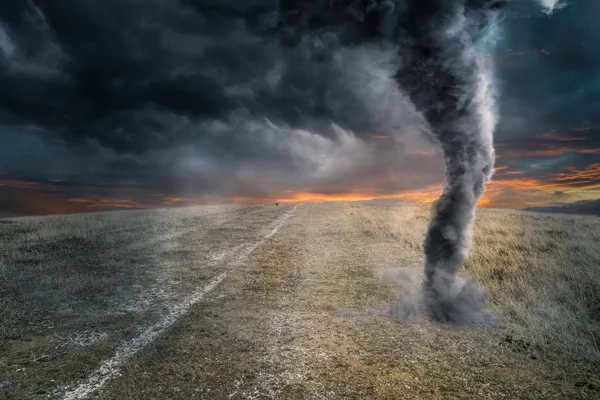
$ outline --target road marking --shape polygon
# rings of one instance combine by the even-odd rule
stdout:
[[[111,379],[119,375],[121,366],[129,359],[146,346],[151,343],[189,311],[191,307],[197,303],[208,293],[215,289],[226,277],[227,272],[223,272],[202,289],[196,291],[187,297],[181,302],[171,307],[170,311],[155,324],[145,329],[140,335],[121,344],[113,357],[105,361],[93,372],[89,375],[86,381],[67,391],[63,396],[63,400],[81,400],[100,389]],[[247,246],[241,250],[240,256],[233,260],[235,264],[239,263],[249,256],[253,251],[278,231],[297,208],[299,204],[274,222],[274,228],[255,244]]]

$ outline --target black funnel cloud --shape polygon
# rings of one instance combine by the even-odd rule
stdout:
[[[483,295],[472,282],[466,283],[457,278],[457,273],[464,263],[470,240],[471,225],[474,218],[476,204],[492,174],[494,161],[493,139],[494,115],[491,79],[477,55],[480,42],[489,39],[494,28],[495,12],[503,4],[498,2],[470,1],[425,0],[413,3],[408,35],[412,37],[414,61],[396,75],[399,84],[409,95],[415,105],[424,115],[431,128],[431,134],[443,149],[446,181],[442,195],[434,205],[433,213],[425,241],[424,300],[431,317],[443,321],[468,322],[480,320]]]
[[[344,45],[371,40],[386,40],[395,43],[404,62],[395,77],[400,89],[408,95],[417,110],[423,114],[432,137],[443,149],[445,165],[445,187],[441,196],[434,205],[432,218],[424,241],[425,261],[423,289],[425,307],[430,317],[438,321],[469,322],[479,321],[482,317],[483,295],[473,282],[466,282],[456,276],[465,261],[476,204],[492,174],[494,162],[493,135],[495,119],[492,73],[479,51],[490,44],[496,35],[497,13],[507,2],[490,0],[424,0],[340,1],[333,0],[322,2],[281,1],[281,13],[289,18],[282,31],[290,44],[294,43],[294,34],[306,27],[313,30],[325,26],[338,26],[336,33]]]

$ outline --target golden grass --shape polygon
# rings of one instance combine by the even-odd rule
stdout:
[[[518,336],[526,337],[531,346],[559,349],[562,356],[600,360],[600,254],[597,250],[600,239],[600,218],[589,216],[576,216],[490,209],[479,209],[472,235],[472,249],[462,273],[476,277],[485,290],[489,308],[509,324]],[[409,249],[406,253],[409,260],[421,261],[421,243],[430,215],[429,206],[416,205],[397,211],[397,206],[389,203],[366,203],[359,208],[366,235],[386,233]]]

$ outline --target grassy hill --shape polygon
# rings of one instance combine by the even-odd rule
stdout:
[[[85,398],[114,399],[282,399],[389,399],[548,398],[593,399],[600,395],[600,218],[499,210],[478,210],[472,251],[462,274],[475,277],[486,294],[491,323],[466,326],[433,323],[420,316],[404,320],[397,307],[413,297],[419,286],[422,261],[421,244],[430,213],[427,206],[390,202],[339,203],[293,205],[219,206],[0,219],[0,399]]]

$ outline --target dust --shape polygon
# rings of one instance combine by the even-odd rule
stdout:
[[[423,286],[423,272],[419,267],[389,268],[383,269],[378,273],[381,281],[396,288],[402,297],[393,301],[389,308],[388,315],[397,322],[426,322],[432,320],[443,322],[454,322],[464,324],[495,324],[499,322],[498,318],[491,313],[485,310],[485,295],[483,291],[477,284],[475,278],[470,276],[465,277],[437,275],[446,279],[437,286],[436,297],[427,297],[432,295]]]

